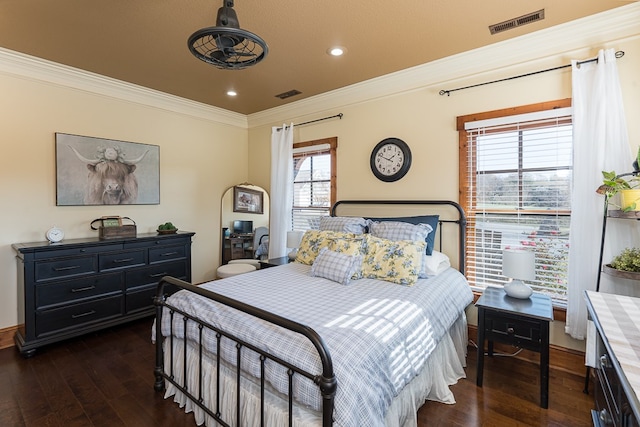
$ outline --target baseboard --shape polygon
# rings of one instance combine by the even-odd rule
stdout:
[[[549,353],[550,365],[550,369],[554,369],[578,375],[585,375],[586,370],[585,363],[585,356],[584,352],[554,345],[550,345]],[[524,349],[514,358],[528,361],[534,363],[539,364],[539,353]],[[509,354],[515,352],[515,347],[506,344],[498,343],[494,343],[494,351]],[[469,339],[477,344],[477,326],[473,325],[468,325]]]
[[[11,347],[15,345],[14,341],[14,337],[15,333],[19,327],[18,325],[11,327],[0,329],[0,349],[3,349]]]

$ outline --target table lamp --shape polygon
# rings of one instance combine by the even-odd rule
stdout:
[[[535,256],[534,252],[522,249],[503,249],[502,270],[502,274],[507,277],[513,280],[505,284],[504,289],[508,296],[521,299],[526,299],[530,297],[532,293],[531,287],[524,283],[523,280],[535,280]]]
[[[287,242],[286,244],[287,248],[293,248],[288,254],[289,259],[293,260],[296,258],[298,249],[300,245],[304,232],[300,231],[287,231]]]

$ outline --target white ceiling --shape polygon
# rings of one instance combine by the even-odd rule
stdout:
[[[222,5],[222,0],[112,0],[100,2],[84,0],[1,0],[0,5],[0,46],[16,51],[243,114],[251,114],[400,70],[560,24],[631,3],[625,0],[406,0],[395,2],[379,0],[235,0],[235,8],[241,28],[257,34],[268,43],[269,53],[265,60],[245,70],[220,70],[193,57],[187,47],[187,39],[195,30],[215,25],[217,9]],[[540,10],[545,9],[545,19],[494,35],[490,34],[488,26]],[[347,47],[347,55],[332,58],[325,51],[334,44]],[[303,93],[282,101],[274,96],[293,89]],[[239,95],[232,99],[226,95],[228,89],[234,89]]]

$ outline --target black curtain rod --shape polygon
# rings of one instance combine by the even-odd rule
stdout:
[[[297,124],[294,124],[294,126],[300,126],[310,124],[315,122],[327,120],[333,118],[339,117],[340,119],[343,117],[343,113],[339,113],[339,114],[322,118],[309,121]],[[277,128],[277,132],[278,131],[282,130],[282,127]]]
[[[442,90],[438,93],[442,96],[443,95],[451,96],[450,95],[451,92],[462,90],[495,83],[506,81],[538,74],[565,68],[571,67],[571,64],[565,65],[529,73],[497,80],[481,83],[464,87],[448,90]],[[599,58],[592,58],[594,59],[585,60],[577,63],[581,65],[586,63],[597,62]],[[624,56],[625,52],[623,51],[618,51],[614,54],[616,58],[620,58]]]

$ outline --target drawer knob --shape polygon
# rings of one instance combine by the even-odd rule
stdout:
[[[515,332],[514,328],[512,327],[508,327],[506,331],[508,335],[513,335]]]
[[[599,418],[601,422],[605,425],[611,425],[613,424],[613,420],[608,412],[606,408],[602,409],[599,413]]]

